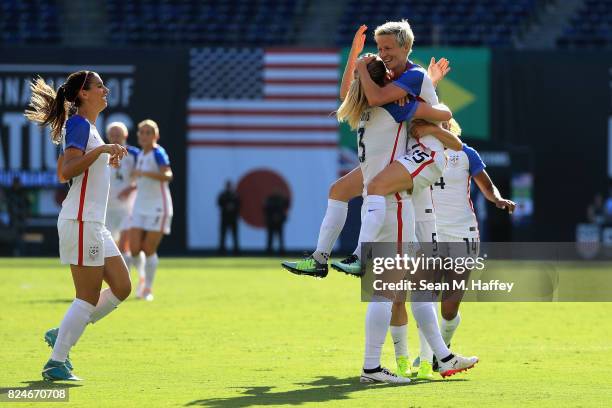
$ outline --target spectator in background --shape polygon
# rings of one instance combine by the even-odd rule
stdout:
[[[231,230],[233,242],[234,253],[239,253],[238,228],[238,220],[240,209],[240,201],[239,197],[232,187],[232,183],[228,180],[226,183],[225,190],[222,191],[219,196],[217,202],[221,212],[221,228],[220,235],[219,252],[225,253],[226,251],[225,243],[227,230]]]
[[[587,217],[589,222],[594,224],[601,225],[605,222],[605,213],[604,202],[603,197],[601,193],[597,193],[594,198],[593,202],[589,206],[587,210]],[[609,199],[605,202],[607,203],[611,200]]]
[[[279,252],[280,254],[284,253],[284,246],[283,229],[286,218],[289,205],[288,199],[280,192],[277,191],[267,198],[264,207],[264,215],[267,227],[267,252],[272,254],[272,250],[274,235],[278,235],[279,243]]]
[[[608,224],[612,224],[612,185],[609,186],[608,196],[606,200],[602,205],[602,210],[604,218],[604,222]],[[599,195],[600,197],[601,199],[601,195]]]
[[[9,225],[14,237],[14,256],[19,256],[23,254],[24,250],[24,246],[23,235],[25,231],[27,218],[29,214],[29,208],[30,204],[27,192],[22,186],[20,178],[17,175],[13,180],[11,187],[7,190],[5,194],[7,202],[7,211],[9,215]]]

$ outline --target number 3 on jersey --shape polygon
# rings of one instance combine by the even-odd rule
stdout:
[[[365,131],[365,128],[361,127],[357,130],[358,136],[358,154],[359,162],[362,162],[361,163],[365,162],[366,154],[365,144],[363,143],[363,139]]]

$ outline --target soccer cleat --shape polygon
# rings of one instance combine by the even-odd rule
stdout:
[[[316,260],[311,255],[297,262],[293,262],[283,261],[281,264],[283,268],[294,274],[299,275],[305,275],[322,278],[326,277],[328,273],[328,265],[326,264],[320,263]]]
[[[376,371],[372,373],[366,373],[363,369],[360,378],[360,383],[369,383],[382,382],[392,384],[407,384],[411,382],[410,378],[402,377],[398,376],[385,368],[381,367]]]
[[[459,372],[465,371],[471,369],[479,361],[477,357],[464,357],[456,354],[453,358],[446,362],[439,361],[439,366],[438,371],[443,378],[451,376]]]
[[[396,358],[397,368],[397,375],[401,377],[410,377],[412,373],[410,367],[409,360],[407,356],[400,356]]]
[[[73,375],[71,371],[67,368],[65,363],[56,361],[50,359],[45,365],[41,374],[44,380],[51,381],[80,381],[81,379]]]
[[[52,348],[53,348],[56,342],[59,330],[59,328],[54,328],[50,329],[45,333],[44,338],[45,342]],[[68,356],[65,362],[66,367],[71,371],[73,370],[73,367],[69,358]]]
[[[416,376],[417,379],[426,380],[433,380],[434,378],[432,364],[427,361],[422,361],[421,363],[420,361],[419,369]]]
[[[358,257],[354,253],[341,261],[335,261],[331,263],[332,268],[340,272],[353,276],[359,277],[363,276],[362,266],[361,262]]]
[[[153,301],[154,299],[153,293],[152,293],[151,289],[145,288],[142,291],[141,295],[141,299],[143,299],[146,301]]]

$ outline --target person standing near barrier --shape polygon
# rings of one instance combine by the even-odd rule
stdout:
[[[228,180],[224,189],[218,197],[217,203],[221,212],[221,222],[220,233],[219,252],[224,254],[226,251],[226,232],[231,231],[233,242],[233,250],[236,255],[239,251],[238,228],[238,221],[240,209],[240,199],[236,192],[232,187],[232,183]]]

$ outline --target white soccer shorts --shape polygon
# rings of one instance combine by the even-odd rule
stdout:
[[[172,216],[152,215],[147,215],[132,213],[131,218],[130,227],[142,229],[146,231],[152,231],[161,232],[165,235],[169,235],[171,231]]]
[[[407,154],[396,159],[400,163],[404,166],[411,176],[413,181],[413,189],[412,194],[417,193],[424,189],[428,188],[440,178],[446,165],[446,158],[443,152],[431,152],[430,150],[417,147],[413,149]]]
[[[452,258],[473,257],[478,257],[480,250],[480,240],[478,236],[466,237],[460,237],[446,234],[443,232],[438,232],[438,252],[440,256]]]
[[[59,250],[61,263],[82,266],[103,266],[105,258],[120,256],[120,252],[107,228],[102,223],[96,222],[81,221],[64,219],[58,219]]]
[[[116,242],[117,240],[118,242],[121,232],[130,228],[130,216],[129,209],[107,209],[106,220],[105,224],[107,228],[111,233]]]

